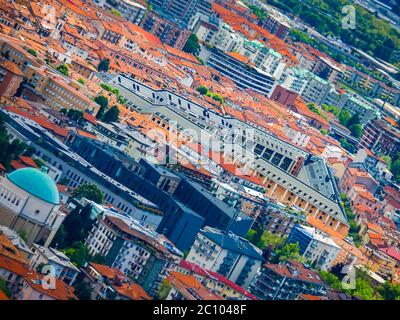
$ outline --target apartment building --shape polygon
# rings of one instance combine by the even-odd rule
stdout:
[[[400,150],[400,131],[396,128],[383,119],[375,119],[367,124],[360,140],[359,147],[362,148],[366,148],[370,150],[377,155],[388,155],[394,157]]]
[[[113,0],[109,2],[113,5],[109,7],[116,9],[119,11],[123,17],[124,17],[129,21],[137,25],[139,25],[144,17],[147,11],[147,8],[141,3],[137,1],[133,0]]]
[[[270,97],[276,86],[276,81],[271,75],[251,64],[249,59],[238,53],[234,52],[230,52],[226,53],[218,49],[213,48],[206,62],[210,66],[229,78],[242,89],[251,89]]]
[[[201,283],[207,288],[217,294],[221,297],[227,300],[257,300],[257,298],[249,292],[230,280],[223,276],[217,273],[203,268],[197,265],[186,260],[182,260],[178,267],[177,265],[175,270],[183,274],[192,275]]]
[[[146,31],[150,32],[156,36],[164,43],[172,47],[177,49],[182,50],[186,43],[190,35],[190,31],[183,28],[176,22],[167,19],[161,16],[154,12],[149,12],[144,18],[141,23],[141,27]]]
[[[318,105],[322,105],[331,88],[331,84],[327,81],[315,75],[310,73],[304,89],[300,93],[300,95],[306,103],[314,103]]]
[[[275,234],[281,237],[288,237],[296,224],[307,224],[306,216],[298,212],[297,213],[295,208],[291,208],[291,210],[285,210],[282,205],[270,203],[269,202],[267,207],[264,211],[260,213],[256,220],[254,230],[260,227],[273,234]]]
[[[237,236],[230,232],[226,232],[213,228],[207,227],[199,232],[186,258],[187,261],[194,263],[206,269],[222,275],[242,287],[247,289],[253,280],[260,267],[263,260],[262,251],[245,239]]]
[[[270,32],[271,33],[275,35],[279,38],[285,40],[291,29],[291,28],[286,18],[281,14],[277,11],[275,11],[275,14],[268,14],[268,15],[265,20],[259,22],[259,25]]]
[[[96,220],[85,241],[85,243],[91,255],[99,254],[105,257],[107,266],[108,265],[119,270],[127,276],[131,277],[137,283],[151,296],[155,296],[160,284],[166,273],[174,264],[179,264],[183,254],[170,243],[169,240],[153,231],[145,228],[137,221],[133,220],[127,221],[117,217],[104,215]]]
[[[244,38],[233,30],[232,27],[225,23],[222,23],[218,28],[218,30],[214,33],[212,38],[210,39],[209,43],[216,48],[224,52],[232,52],[240,50],[244,44]]]
[[[293,261],[288,261],[284,264],[276,264],[266,263],[251,286],[249,290],[258,297],[263,300],[296,300],[300,294],[308,294],[316,296],[324,296],[326,292],[324,284],[322,280],[318,274],[312,270],[307,268],[299,262]]]
[[[96,28],[98,32],[100,40],[101,39],[107,41],[113,44],[118,45],[123,40],[125,32],[124,27],[119,23],[114,21],[110,22],[105,19],[101,19],[103,20],[95,20],[94,19],[93,24]]]
[[[149,2],[153,5],[155,9],[167,15],[188,23],[189,21],[197,11],[202,11],[202,13],[209,13],[211,5],[210,7],[209,1],[205,0],[150,0]],[[206,5],[209,4],[209,6]]]
[[[63,280],[67,284],[71,286],[74,284],[80,271],[70,260],[65,254],[53,248],[47,248],[42,246],[38,244],[33,244],[32,247],[33,255],[30,261],[30,265],[34,270],[38,270],[38,272],[41,272],[40,268],[44,266],[50,266],[54,268],[55,276],[59,279]]]
[[[313,73],[326,80],[333,84],[337,84],[336,83],[341,76],[342,72],[341,68],[335,63],[332,60],[325,57],[318,57],[315,64],[313,69],[311,70]]]
[[[23,80],[24,75],[20,69],[18,68],[16,64],[12,62],[7,60],[2,60],[4,61],[0,61],[0,96],[5,97],[11,97],[15,95],[21,84]]]
[[[357,114],[359,115],[360,123],[364,125],[368,123],[373,119],[374,119],[378,111],[377,110],[373,105],[369,103],[364,100],[359,96],[348,96],[344,103],[342,105],[342,109],[344,109],[348,111],[353,115]]]
[[[245,41],[242,47],[237,51],[246,57],[247,57],[254,63],[256,67],[272,75],[276,79],[280,79],[283,73],[286,66],[284,62],[281,54],[274,50],[265,46],[264,44],[258,41],[255,40],[251,41]]]
[[[82,281],[90,287],[91,291],[91,300],[151,300],[151,297],[146,293],[142,287],[135,283],[128,277],[119,270],[108,266],[94,263],[90,263],[81,269],[83,276]]]
[[[292,230],[288,238],[289,243],[299,243],[299,253],[311,264],[322,270],[328,270],[332,267],[337,255],[341,249],[332,239],[318,231],[314,228],[297,224]]]

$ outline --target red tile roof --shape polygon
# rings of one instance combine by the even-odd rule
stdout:
[[[141,286],[135,283],[125,283],[120,286],[116,285],[112,287],[121,295],[129,299],[134,300],[152,300],[152,299],[145,291]]]
[[[171,271],[167,278],[167,279],[173,286],[177,290],[188,300],[223,300],[223,298],[213,293],[204,286],[193,276],[184,274],[179,272]]]
[[[396,247],[385,247],[387,248],[382,248],[379,250],[385,253],[391,257],[398,261],[400,261],[400,249]]]
[[[289,268],[286,264],[276,264],[266,263],[264,266],[268,269],[281,276],[281,277],[285,277],[299,280],[305,282],[309,282],[317,284],[322,284],[323,282],[319,275],[317,273],[310,269],[305,268],[300,262],[292,261],[291,260]],[[297,272],[295,273],[290,269],[294,268]]]
[[[19,261],[4,256],[0,256],[0,269],[4,269],[17,275],[21,276],[25,276],[29,271],[28,266],[25,264]]]
[[[97,140],[97,136],[96,135],[84,130],[80,129],[77,128],[76,131],[78,134],[78,135],[88,138],[95,140]]]
[[[96,117],[86,112],[84,112],[84,116],[83,114],[84,119],[92,123],[93,124],[97,124],[97,120]]]
[[[16,170],[23,168],[25,168],[29,166],[25,165],[20,162],[16,160],[12,160],[10,164],[12,168],[14,168]]]
[[[123,279],[127,278],[126,277],[120,270],[104,265],[91,262],[90,265],[92,267],[102,276],[109,279],[113,279],[118,277]]]
[[[34,161],[31,157],[25,156],[21,156],[19,157],[23,164],[30,166],[30,167],[39,168],[39,167]]]
[[[230,287],[239,293],[253,300],[258,300],[258,298],[246,290],[230,280],[223,276],[219,274],[209,270],[206,270],[195,264],[185,260],[181,260],[180,266],[193,272],[197,274],[205,277],[212,278]]]
[[[0,291],[0,301],[2,301],[9,300],[8,296],[1,290]]]
[[[198,167],[198,168],[191,163],[187,161],[183,161],[179,163],[184,167],[192,171],[197,172],[210,178],[212,178],[212,174],[201,166]]]
[[[5,61],[0,62],[0,66],[7,70],[8,71],[16,75],[23,76],[24,76],[24,73],[20,70],[16,64],[8,60],[3,60]]]
[[[60,279],[56,279],[55,289],[47,289],[42,285],[42,281],[43,277],[38,275],[34,273],[30,273],[24,278],[30,287],[46,296],[50,297],[56,300],[78,300],[74,293],[74,288],[68,285]]]

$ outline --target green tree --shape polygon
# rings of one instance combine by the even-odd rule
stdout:
[[[77,207],[70,212],[65,219],[63,223],[57,232],[52,242],[52,245],[58,248],[63,249],[70,248],[74,243],[83,242],[87,234],[95,221],[91,218],[92,206],[88,205],[82,208]]]
[[[208,88],[204,86],[200,86],[196,89],[200,94],[205,95],[209,92]]]
[[[386,155],[382,155],[381,158],[386,164],[389,171],[390,169],[391,171],[392,158],[391,160],[390,156]]]
[[[384,300],[400,300],[400,285],[395,285],[387,281],[386,281],[384,285],[379,288],[378,291]]]
[[[351,113],[348,111],[344,109],[342,109],[339,114],[338,119],[339,117],[339,122],[345,126],[347,126],[347,125],[349,121],[352,117]]]
[[[361,125],[359,124],[354,124],[350,126],[349,129],[350,130],[352,135],[356,138],[360,138],[362,136],[363,130]]]
[[[94,98],[94,102],[95,102],[100,105],[100,107],[96,115],[96,118],[101,119],[104,113],[107,108],[108,104],[108,100],[107,97],[103,96],[104,95],[99,95]]]
[[[89,200],[93,201],[99,204],[103,203],[104,197],[104,195],[102,191],[94,184],[83,184],[73,191],[72,196],[72,197],[76,197],[79,198],[84,197]]]
[[[108,59],[102,59],[99,64],[97,69],[99,70],[97,71],[103,72],[101,71],[105,72],[108,72],[109,68],[110,60]]]
[[[157,296],[158,300],[165,300],[167,297],[172,288],[172,286],[169,281],[165,278],[164,278],[157,293]]]
[[[391,167],[391,171],[396,178],[399,179],[400,177],[400,159],[397,160],[393,163]]]
[[[66,246],[65,239],[67,235],[67,232],[65,231],[65,227],[63,223],[57,231],[52,241],[52,245],[56,248],[65,248]],[[65,219],[64,222],[65,224]]]
[[[252,238],[252,241],[251,241],[254,245],[259,246],[260,244],[260,243],[264,230],[263,228],[258,228],[255,232],[255,233]]]
[[[336,290],[342,290],[342,283],[338,276],[335,275],[327,271],[323,270],[320,273],[321,278],[332,288]]]
[[[374,300],[375,298],[375,293],[373,288],[370,283],[365,279],[357,276],[356,281],[356,287],[354,291],[352,291],[352,294],[357,297],[359,297],[365,300]]]
[[[120,112],[117,106],[113,106],[107,110],[104,114],[102,118],[103,121],[107,123],[116,122],[118,121],[119,113]]]
[[[91,263],[92,262],[99,264],[104,264],[102,265],[106,264],[106,258],[103,256],[99,254],[95,254],[91,259]]]
[[[257,17],[259,20],[264,21],[268,15],[266,11],[262,8],[259,8],[258,6],[250,4],[246,4],[250,9]]]
[[[21,230],[17,232],[17,233],[22,240],[26,242],[27,240],[27,234],[25,230]]]
[[[302,259],[299,253],[299,244],[297,243],[287,243],[281,248],[279,248],[274,251],[274,255],[272,260],[274,263],[283,262],[289,260],[295,260],[299,261]]]
[[[77,80],[80,84],[84,85],[85,84],[85,80],[81,78],[80,78]]]
[[[223,103],[224,103],[224,99],[223,98],[220,94],[216,93],[211,95],[212,99],[218,102]]]
[[[117,10],[113,8],[109,11],[112,11],[110,12],[119,17],[121,17],[121,13]]]
[[[339,140],[340,143],[342,147],[346,150],[351,153],[354,153],[356,150],[354,146],[352,146],[354,145],[350,143],[345,139],[343,138]]]
[[[5,279],[4,281],[1,277],[0,280],[0,291],[1,291],[9,298],[11,298],[11,295],[9,290],[7,289]]]
[[[353,126],[353,125],[360,124],[359,114],[358,113],[353,115],[352,116],[347,123],[347,127],[349,128]]]
[[[265,245],[264,248],[267,247],[271,249],[271,250],[275,250],[280,248],[284,246],[286,239],[286,237],[282,237],[276,234],[274,234],[268,231],[265,231],[261,239],[262,243]]]
[[[69,77],[69,70],[67,65],[65,64],[61,64],[55,69],[57,70],[62,74],[67,77]]]
[[[0,124],[0,161],[7,169],[11,169],[10,165],[11,161],[17,158],[22,154],[26,152],[30,148],[26,143],[22,142],[18,139],[15,139],[10,142],[9,140],[9,136],[5,128],[4,123],[2,116],[1,115]]]
[[[200,49],[199,41],[198,37],[194,34],[191,34],[188,39],[184,47],[183,46],[183,51],[184,51],[191,54],[197,55]]]
[[[36,51],[34,49],[30,48],[26,51],[28,52],[34,56],[37,57],[38,55]]]
[[[74,109],[69,109],[66,115],[67,117],[76,122],[79,124],[83,124],[84,114],[81,110]]]
[[[250,241],[251,243],[255,243],[253,242],[254,236],[256,234],[256,230],[252,229],[250,229],[247,234],[246,237],[246,239]]]
[[[71,263],[72,261],[76,266],[81,267],[85,265],[85,263],[89,262],[90,258],[90,256],[88,248],[81,242],[75,242],[72,246],[65,251],[65,255],[71,259]]]
[[[335,107],[331,105],[323,104],[321,105],[322,109],[335,115],[336,116],[338,116],[339,112],[339,110]]]

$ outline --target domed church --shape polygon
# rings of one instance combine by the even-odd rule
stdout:
[[[65,218],[65,214],[59,211],[60,198],[55,181],[47,174],[45,169],[25,168],[21,168],[0,179],[0,224],[4,225],[9,227],[17,232],[23,232],[26,236],[27,244],[38,243],[48,247],[58,229]]]

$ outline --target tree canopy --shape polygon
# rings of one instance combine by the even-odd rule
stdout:
[[[352,117],[351,113],[348,111],[344,109],[342,109],[338,115],[339,121],[342,125],[347,126],[349,121]]]
[[[194,34],[191,34],[188,39],[184,47],[183,46],[183,51],[184,51],[191,54],[197,55],[200,49],[199,41],[198,37]]]
[[[301,261],[302,259],[299,252],[299,245],[296,241],[296,243],[286,243],[283,247],[279,248],[274,251],[274,255],[272,258],[272,262],[276,263],[283,262],[289,260],[294,260]]]
[[[103,72],[101,71],[106,72],[110,69],[109,68],[110,60],[108,59],[102,59],[99,64],[97,69],[99,70],[97,71]]]
[[[62,74],[67,77],[69,77],[69,70],[67,65],[65,64],[60,64],[56,69]]]
[[[102,203],[104,199],[104,195],[102,191],[94,184],[83,184],[73,191],[72,196],[72,197],[76,197],[79,198],[84,197],[89,200],[93,201],[99,204],[101,204]]]
[[[118,121],[118,117],[120,112],[117,106],[113,106],[107,110],[102,117],[102,120],[107,123],[113,122],[117,122]]]
[[[341,39],[342,41],[374,56],[390,62],[397,63],[395,52],[400,50],[400,32],[396,29],[388,22],[378,17],[361,6],[349,0],[309,0],[299,3],[299,0],[269,0],[268,3],[284,11],[285,13],[295,15],[324,35],[332,35]],[[342,13],[343,8],[348,5],[352,5],[355,9],[356,28],[352,29],[346,28],[342,28],[342,20],[348,16]]]
[[[94,102],[95,102],[100,105],[100,107],[96,115],[96,118],[101,119],[108,106],[108,98],[102,95],[101,95],[94,97]]]

